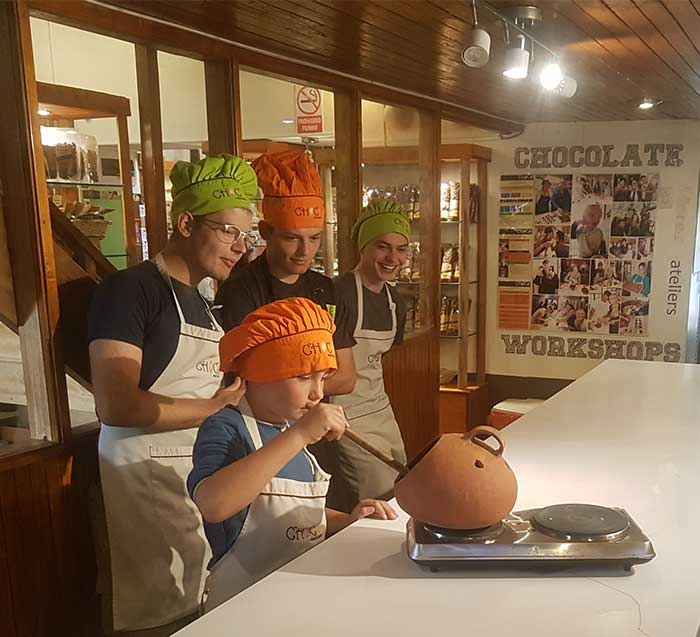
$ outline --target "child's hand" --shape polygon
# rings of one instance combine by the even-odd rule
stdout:
[[[388,502],[380,500],[367,499],[359,502],[350,514],[351,522],[364,518],[387,520],[394,520],[398,518],[396,511],[390,506]]]
[[[306,446],[324,439],[331,441],[340,439],[348,426],[348,423],[343,410],[341,406],[324,403],[319,403],[311,409],[295,423],[293,429],[302,435]]]

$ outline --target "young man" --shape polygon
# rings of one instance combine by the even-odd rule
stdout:
[[[147,635],[169,635],[187,622],[198,607],[208,555],[198,513],[187,498],[185,481],[191,467],[191,453],[198,426],[207,416],[240,399],[239,384],[220,390],[218,343],[223,333],[196,287],[207,276],[223,281],[245,251],[252,220],[249,208],[258,191],[255,174],[243,160],[232,156],[210,157],[196,163],[178,162],[170,173],[173,186],[172,218],[174,231],[162,253],[145,262],[107,278],[97,289],[89,313],[89,348],[95,405],[102,424],[99,441],[100,469],[108,535],[111,567],[113,628],[117,631],[136,631],[161,627]]]
[[[222,371],[236,373],[247,382],[247,394],[239,409],[228,407],[209,417],[200,427],[194,451],[194,466],[188,481],[189,490],[205,521],[205,529],[213,554],[207,586],[206,610],[214,608],[353,521],[363,517],[395,520],[396,514],[387,503],[369,500],[359,503],[349,515],[326,508],[329,478],[305,447],[322,439],[335,440],[341,438],[348,424],[341,408],[320,402],[324,395],[324,385],[338,367],[332,337],[335,327],[330,315],[309,299],[291,298],[269,304],[251,312],[239,326],[226,334],[220,344]]]
[[[251,164],[258,177],[258,182],[264,194],[262,209],[264,219],[259,224],[260,233],[266,244],[265,251],[251,263],[233,273],[221,287],[216,298],[216,303],[222,306],[221,314],[223,327],[228,330],[240,324],[251,311],[273,301],[293,297],[306,297],[330,312],[336,324],[334,339],[338,362],[338,371],[327,383],[325,390],[327,395],[346,394],[353,390],[356,379],[351,349],[353,345],[352,330],[343,307],[337,303],[332,279],[310,269],[319,248],[325,221],[325,213],[319,175],[306,152],[288,151],[283,153],[263,154]]]
[[[354,271],[343,274],[335,281],[338,297],[348,309],[356,344],[352,349],[358,381],[352,394],[333,397],[332,402],[342,406],[352,429],[389,455],[404,463],[406,458],[402,437],[383,383],[382,356],[393,347],[402,343],[406,316],[405,302],[395,288],[387,283],[396,279],[401,268],[407,260],[408,240],[410,233],[410,223],[404,209],[392,200],[379,200],[371,203],[363,209],[353,229],[353,236],[360,251],[360,261]],[[350,508],[363,499],[385,497],[393,489],[396,473],[349,441],[341,439],[338,444],[341,471],[349,488],[351,498],[345,509]]]

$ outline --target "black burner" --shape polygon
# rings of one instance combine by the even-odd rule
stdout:
[[[457,539],[462,542],[468,542],[472,541],[476,542],[491,539],[499,535],[503,530],[503,524],[500,522],[493,526],[476,529],[456,529],[446,528],[419,522],[420,525],[431,535],[438,539],[443,540],[452,538]]]
[[[545,534],[570,541],[607,541],[617,539],[626,534],[629,528],[629,522],[624,515],[612,509],[600,506],[584,504],[560,504],[543,508],[536,511],[531,520],[533,527]]]

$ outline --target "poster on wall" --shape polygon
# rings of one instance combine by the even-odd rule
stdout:
[[[696,345],[688,325],[694,325],[698,306],[693,274],[698,212],[698,177],[700,167],[700,121],[554,123],[528,124],[520,136],[493,144],[489,176],[489,209],[495,213],[488,229],[489,273],[487,279],[487,345],[486,366],[488,374],[538,378],[575,379],[608,358],[673,363],[686,360],[686,345],[690,343],[689,357],[694,360]]]
[[[499,211],[498,326],[502,329],[524,329],[554,332],[574,332],[647,336],[649,307],[652,284],[657,195],[660,185],[659,172],[552,173],[501,176]]]

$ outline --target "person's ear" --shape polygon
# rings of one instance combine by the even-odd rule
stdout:
[[[182,212],[178,217],[176,222],[176,226],[178,231],[181,236],[187,238],[191,237],[193,230],[195,220],[193,216],[190,212]]]
[[[274,232],[274,228],[269,224],[263,220],[260,220],[258,226],[259,234],[263,240],[268,241],[271,239]]]

